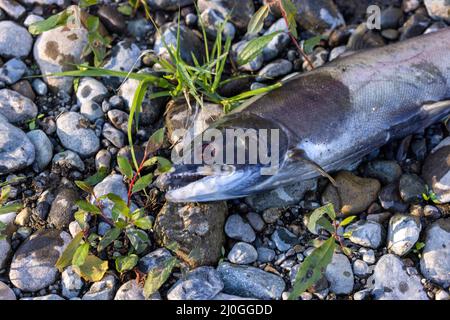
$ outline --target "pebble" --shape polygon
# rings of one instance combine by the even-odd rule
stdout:
[[[101,103],[108,92],[106,88],[103,83],[93,78],[85,77],[80,80],[76,94],[78,102],[82,105],[86,102],[92,101],[94,102]]]
[[[146,300],[144,295],[143,286],[137,283],[138,282],[134,279],[133,279],[126,282],[118,289],[114,298],[114,300]],[[156,292],[148,299],[151,300],[161,300],[161,298],[158,292]]]
[[[0,141],[2,141],[2,146],[0,149],[0,175],[3,174],[11,173],[24,168],[32,164],[35,159],[35,150],[34,146],[24,132],[20,129],[8,123],[7,119],[0,114]]]
[[[400,166],[396,161],[390,160],[376,160],[368,163],[365,169],[365,174],[369,177],[378,179],[382,184],[387,184],[392,183],[398,180],[402,174],[402,170]]]
[[[93,101],[85,101],[85,102],[81,104],[80,110],[80,114],[87,118],[89,121],[94,122],[99,119],[102,119],[104,116],[101,106],[97,103]]]
[[[263,247],[258,247],[257,250],[258,257],[257,260],[262,263],[270,262],[274,260],[276,255],[275,251],[269,248]]]
[[[427,185],[431,187],[438,201],[442,203],[450,202],[450,146],[446,144],[446,140],[445,140],[433,149],[424,162],[422,169],[422,176],[427,184]]]
[[[254,59],[243,65],[239,65],[239,69],[243,71],[252,72],[259,71],[262,67],[264,62],[262,54],[258,54]],[[233,57],[236,62],[238,61],[239,54],[245,49],[248,43],[248,41],[244,40],[234,43],[231,48],[233,56]]]
[[[232,214],[234,215],[229,216],[225,224],[225,232],[227,236],[233,239],[250,243],[254,241],[256,237],[255,233],[251,226],[243,220],[241,216],[237,214]]]
[[[99,7],[97,14],[101,21],[109,31],[121,34],[126,28],[126,24],[124,19],[122,15],[117,11],[115,7],[108,5],[104,5]]]
[[[345,255],[335,253],[330,264],[326,268],[325,275],[330,285],[330,290],[336,294],[350,294],[353,290],[354,282],[354,278],[353,274],[352,267],[348,259]]]
[[[150,272],[155,272],[155,270],[163,270],[167,264],[172,258],[172,254],[167,249],[163,248],[159,248],[149,253],[140,259],[138,263],[138,267],[140,271],[146,274]]]
[[[138,68],[140,65],[140,59],[141,51],[137,45],[129,40],[122,40],[115,45],[112,49],[110,58],[105,62],[104,67],[106,69],[117,71],[122,71],[129,72],[134,68]]]
[[[422,200],[422,195],[426,192],[425,183],[420,177],[415,174],[405,174],[401,176],[399,183],[399,190],[401,198],[407,203],[414,203],[418,202]]]
[[[259,71],[258,75],[255,80],[261,82],[272,80],[276,78],[281,77],[288,74],[292,71],[293,67],[293,63],[288,60],[283,59],[279,59],[273,62],[272,62],[264,67]]]
[[[450,294],[448,293],[444,290],[441,289],[437,291],[435,295],[435,300],[444,301],[450,300]],[[1,297],[1,293],[0,295]]]
[[[235,26],[231,23],[226,21],[222,15],[217,11],[213,9],[208,8],[202,12],[200,18],[201,22],[205,29],[207,36],[213,41],[217,36],[217,31],[223,26],[222,36],[226,39],[228,38],[233,39],[236,32]],[[200,21],[199,24],[200,26]]]
[[[62,294],[65,298],[70,299],[77,297],[78,297],[84,285],[84,283],[80,276],[74,271],[72,266],[68,266],[62,273],[61,276],[61,280]]]
[[[0,300],[16,300],[16,296],[13,290],[3,282],[0,281]]]
[[[398,190],[398,186],[394,183],[384,186],[379,193],[378,197],[381,205],[385,210],[402,213],[407,211],[409,206],[403,202],[401,198]]]
[[[35,292],[47,287],[55,282],[59,273],[55,266],[55,264],[60,255],[71,240],[70,235],[64,231],[52,230],[42,230],[36,232],[27,239],[16,251],[10,267],[9,277],[14,286],[24,291],[31,292]]]
[[[369,267],[367,263],[365,261],[361,260],[358,259],[353,262],[353,271],[355,275],[359,277],[363,277],[363,278],[369,275],[370,273]]]
[[[29,55],[33,43],[33,39],[27,30],[21,26],[12,21],[0,21],[0,56],[7,58],[14,57],[23,58]]]
[[[123,132],[117,129],[110,124],[109,123],[105,123],[103,127],[102,133],[103,137],[113,144],[116,148],[121,148],[125,146],[125,136]]]
[[[108,150],[102,149],[96,154],[95,161],[96,168],[97,172],[100,168],[107,168],[109,172],[109,170],[111,165],[111,154]]]
[[[235,295],[243,297],[248,297],[267,300],[270,299],[280,299],[282,294],[285,289],[285,284],[283,280],[280,276],[270,273],[254,267],[235,265],[226,262],[219,264],[217,269],[223,282],[224,286],[223,292],[229,294]]]
[[[275,32],[281,32],[272,38],[273,39],[264,47],[263,52],[263,59],[267,62],[272,60],[279,56],[286,47],[290,42],[291,40],[288,34],[289,29],[285,22],[284,18],[281,18],[275,22],[264,34],[266,36],[271,34]]]
[[[375,252],[371,249],[362,248],[358,251],[362,254],[362,260],[365,262],[369,264],[374,264],[376,261]]]
[[[235,244],[231,250],[228,255],[228,259],[231,263],[238,264],[250,264],[256,261],[258,257],[258,254],[255,248],[251,245],[247,243],[243,242],[239,242]]]
[[[150,8],[160,10],[178,10],[180,6],[181,7],[182,7],[193,4],[193,0],[148,0],[147,2],[150,7]]]
[[[60,115],[56,121],[57,129],[57,134],[63,146],[77,153],[83,157],[87,157],[93,155],[99,150],[100,142],[94,131],[90,127],[91,125],[87,119],[80,114],[75,112],[67,112]]]
[[[222,256],[221,251],[225,241],[224,228],[225,219],[228,211],[226,202],[216,202],[200,204],[177,204],[167,202],[158,214],[155,223],[155,237],[159,243],[165,246],[176,243],[175,253],[193,268],[204,265],[209,265],[216,264]],[[225,226],[225,233],[227,229]]]
[[[25,19],[23,23],[24,26],[27,27],[28,27],[33,24],[44,20],[44,18],[38,15],[33,14],[29,14]]]
[[[41,74],[45,75],[75,69],[74,64],[79,64],[83,62],[82,57],[84,49],[87,43],[87,32],[83,27],[75,28],[68,28],[63,26],[52,29],[41,34],[36,40],[33,51],[33,56],[41,71]],[[65,92],[71,92],[73,87],[73,78],[69,77],[44,77],[45,82],[55,91],[61,90]]]
[[[279,251],[283,252],[287,251],[294,246],[299,243],[298,237],[291,232],[285,228],[277,228],[273,234],[272,233],[271,239],[275,244],[275,245]]]
[[[22,62],[22,60],[15,58],[14,59],[8,60],[5,64],[0,67],[0,81],[4,82],[9,85],[13,84],[20,80],[27,70],[27,68],[26,64]]]
[[[65,169],[76,169],[82,172],[86,169],[84,163],[78,154],[72,151],[68,150],[62,152],[58,153],[53,157],[52,162],[53,166],[58,167]]]
[[[252,0],[216,0],[212,1],[208,0],[199,0],[197,3],[200,13],[203,13],[205,10],[212,9],[216,11],[222,15],[222,17],[228,17],[229,21],[235,25],[239,29],[246,29],[255,11],[255,8]]]
[[[372,296],[377,300],[428,300],[427,296],[421,284],[420,279],[417,275],[410,275],[406,272],[404,263],[395,255],[391,254],[386,254],[380,258],[375,267],[373,277],[370,281],[372,290]]]
[[[11,123],[22,123],[28,120],[30,120],[36,117],[38,112],[38,109],[34,102],[18,93],[9,89],[0,89],[0,114],[4,116]]]
[[[428,279],[444,287],[449,287],[450,283],[450,218],[443,219],[440,219],[429,226],[426,232],[425,242],[425,246],[422,252],[422,256],[420,262],[420,268],[423,275]]]
[[[167,295],[168,300],[209,300],[215,297],[224,288],[224,284],[221,279],[219,274],[213,267],[199,267],[187,273],[183,278],[179,280],[172,286]]]
[[[372,221],[367,221],[361,220],[352,224],[345,229],[345,233],[350,233],[349,239],[354,243],[362,246],[375,249],[379,247],[383,244],[385,232],[383,228],[379,223]]]
[[[264,220],[260,217],[262,216],[254,212],[249,212],[246,216],[247,219],[250,224],[255,231],[260,232],[264,229],[265,225]]]
[[[129,116],[126,112],[117,109],[113,109],[113,110],[108,111],[107,116],[109,120],[114,126],[116,128],[120,130],[125,133],[127,133]]]
[[[297,9],[297,13],[295,16],[297,23],[304,29],[317,34],[323,34],[325,31],[335,29],[340,26],[345,25],[345,21],[342,15],[333,0],[323,0],[319,1],[313,0],[292,0]]]
[[[6,239],[0,239],[0,270],[1,270],[6,267],[6,264],[10,256],[11,252],[11,246],[8,240]]]
[[[46,83],[40,79],[34,79],[32,82],[32,86],[34,91],[39,95],[41,96],[45,96],[47,94],[48,90]]]
[[[40,172],[47,167],[47,166],[51,161],[53,157],[53,145],[50,140],[45,133],[41,130],[33,130],[26,133],[27,136],[31,142],[34,146],[35,150],[35,162],[33,163],[33,167],[36,172]]]
[[[422,227],[420,220],[412,216],[408,215],[396,214],[390,219],[389,223],[387,239],[387,247],[389,251],[398,255],[402,256],[408,253],[412,249],[419,238]]]
[[[6,12],[6,14],[15,20],[17,20],[24,15],[26,11],[25,7],[24,7],[14,0],[0,0],[0,8]]]
[[[83,295],[82,300],[113,300],[116,289],[117,284],[117,280],[115,276],[111,274],[106,274],[102,280],[93,283],[88,292]]]
[[[375,201],[381,186],[378,180],[358,177],[351,173],[346,171],[343,171],[338,173],[335,179],[337,188],[331,184],[328,185],[322,196],[322,203],[332,203],[336,211],[340,211],[344,215],[360,214],[365,210]]]
[[[51,205],[50,211],[47,220],[47,222],[55,227],[55,228],[60,229],[66,228],[73,219],[74,218],[74,214],[77,210],[76,200],[77,201],[81,198],[77,191],[69,188],[59,188],[56,196],[54,200]]]
[[[28,80],[22,80],[17,82],[11,86],[11,89],[17,92],[23,96],[33,101],[35,100],[36,96]]]

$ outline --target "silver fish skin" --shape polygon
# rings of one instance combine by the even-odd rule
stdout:
[[[450,114],[450,27],[442,30],[383,47],[355,53],[327,64],[310,72],[295,76],[286,81],[282,87],[250,101],[217,122],[213,127],[221,129],[230,128],[264,128],[281,130],[281,158],[278,173],[271,176],[260,176],[258,165],[246,165],[237,167],[228,175],[210,175],[193,179],[199,168],[193,165],[175,167],[175,172],[164,177],[161,184],[173,188],[166,193],[166,198],[171,202],[210,201],[238,198],[291,183],[316,177],[320,174],[310,164],[315,163],[328,172],[341,170],[382,146],[392,139],[400,138],[423,129]]]

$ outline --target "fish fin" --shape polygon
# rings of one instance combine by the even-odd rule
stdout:
[[[337,187],[336,181],[335,181],[333,177],[329,174],[318,164],[312,160],[311,160],[307,158],[302,150],[296,148],[292,148],[287,151],[287,157],[292,160],[306,163],[310,166],[321,175],[329,180],[333,185],[333,186]]]

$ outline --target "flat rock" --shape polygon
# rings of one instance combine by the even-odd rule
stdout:
[[[224,286],[219,274],[213,267],[199,267],[189,272],[181,279],[176,282],[168,292],[167,297],[170,300],[209,300],[215,297],[220,292],[221,292]]]
[[[14,291],[8,286],[4,283],[0,281],[0,300],[16,300],[16,297]]]
[[[32,38],[28,31],[14,22],[10,21],[0,21],[0,56],[8,58],[11,57],[19,57],[17,58],[26,57],[30,53],[33,42]]]
[[[352,267],[348,258],[344,255],[335,253],[330,264],[326,267],[325,276],[328,281],[330,285],[330,290],[336,294],[349,294],[352,292],[354,284],[354,278],[353,274]]]
[[[280,276],[273,274],[251,266],[242,266],[230,264],[225,262],[220,264],[217,269],[224,284],[224,288],[223,292],[227,294],[237,295],[237,296],[254,298],[266,300],[275,299],[280,299],[285,288],[285,284],[283,280]]]
[[[409,275],[403,262],[396,256],[392,254],[386,254],[380,258],[375,267],[373,277],[368,281],[372,280],[372,296],[377,300],[429,300],[421,284],[419,275]]]
[[[69,223],[73,220],[74,214],[77,210],[76,200],[77,201],[81,198],[77,191],[69,188],[60,188],[51,206],[49,214],[47,220],[48,223],[54,226],[58,229],[62,229],[68,227]]]
[[[375,249],[379,247],[383,244],[384,240],[385,233],[382,225],[376,222],[372,221],[367,221],[361,220],[352,224],[345,229],[345,232],[351,233],[349,239],[354,243],[362,246],[371,248]]]
[[[38,112],[37,106],[28,98],[20,94],[15,91],[7,89],[0,89],[0,113],[11,123],[21,123],[32,119],[36,117]]]
[[[251,245],[247,243],[243,242],[239,242],[235,244],[231,250],[228,255],[228,260],[233,263],[238,264],[250,264],[256,261],[258,257],[258,254],[255,248]]]
[[[93,283],[88,292],[83,295],[82,300],[112,300],[114,296],[117,284],[117,280],[115,276],[111,274],[106,274],[103,279],[97,282]]]
[[[422,252],[422,257],[420,263],[420,268],[423,275],[427,278],[445,287],[450,286],[450,218],[440,219],[435,222],[427,229],[424,249]]]
[[[389,223],[387,241],[387,247],[389,251],[398,255],[402,256],[409,252],[412,249],[419,238],[422,227],[419,219],[413,216],[409,215],[396,214],[390,219]]]
[[[95,133],[95,131],[90,128],[90,122],[80,114],[75,112],[66,112],[59,116],[56,123],[57,127],[57,134],[63,146],[77,153],[84,158],[92,155],[99,151],[100,143],[99,139]]]
[[[47,167],[47,165],[51,162],[53,155],[53,145],[50,140],[47,136],[43,131],[38,129],[39,130],[33,130],[26,133],[27,136],[33,145],[35,149],[35,160],[33,164],[33,168],[34,168],[36,172],[39,172]]]
[[[223,230],[225,221],[228,211],[227,206],[225,202],[210,202],[212,203],[194,204],[184,204],[166,203],[157,216],[155,224],[155,236],[158,242],[164,246],[176,243],[177,245],[175,252],[178,256],[192,267],[196,267],[204,265],[211,265],[217,263],[221,256],[221,249],[224,244],[225,238]]]
[[[0,175],[17,171],[31,165],[35,159],[35,148],[25,133],[20,129],[10,124],[9,123],[6,118],[0,115]]]
[[[68,233],[55,230],[42,230],[36,232],[27,239],[17,250],[13,258],[10,268],[9,277],[14,286],[24,291],[31,292],[35,292],[47,287],[55,282],[59,273],[55,266],[55,264],[60,255],[72,239]]]

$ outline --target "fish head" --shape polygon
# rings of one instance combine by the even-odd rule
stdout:
[[[261,190],[261,186],[265,185],[278,171],[286,152],[289,141],[286,131],[273,121],[265,119],[253,114],[242,112],[225,116],[193,139],[183,146],[182,155],[175,160],[172,153],[172,159],[174,166],[171,172],[160,176],[157,180],[156,184],[159,188],[167,190],[166,195],[167,200],[173,202],[201,202],[223,200],[244,197]]]

